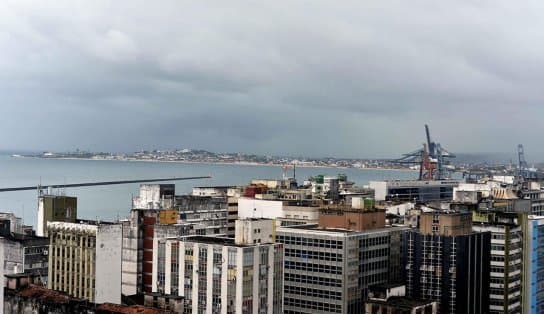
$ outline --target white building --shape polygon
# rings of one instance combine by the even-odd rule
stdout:
[[[81,223],[49,222],[47,226],[50,239],[49,270],[48,288],[64,292],[73,297],[85,299],[95,303],[110,303],[121,304],[122,228],[120,224],[85,222],[81,220]]]
[[[278,313],[282,313],[283,273],[283,245],[270,243],[251,243],[237,242],[231,238],[215,236],[188,236],[190,237],[172,238],[159,242],[158,249],[154,252],[153,275],[153,292],[161,293],[170,296],[182,296],[184,300],[184,313]],[[264,222],[252,221],[241,224],[250,229],[261,229],[262,234],[273,229],[271,219]],[[269,227],[263,226],[267,222]],[[270,238],[269,234],[263,238]]]
[[[296,224],[317,223],[319,218],[319,206],[312,201],[288,200],[262,200],[258,199],[242,197],[238,199],[238,216],[240,219],[251,218],[261,218],[276,219],[278,224],[285,225]]]
[[[141,184],[140,187],[139,195],[133,198],[133,209],[170,209],[174,206],[175,190],[175,184]]]

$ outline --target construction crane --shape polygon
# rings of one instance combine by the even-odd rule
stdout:
[[[450,174],[448,169],[449,167],[449,163],[448,159],[455,158],[455,155],[443,148],[440,143],[432,141],[428,125],[425,124],[426,142],[423,146],[423,148],[403,155],[403,157],[394,161],[403,164],[416,164],[420,166],[419,180],[441,180],[449,178]]]

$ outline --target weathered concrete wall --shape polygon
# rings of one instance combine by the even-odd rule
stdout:
[[[110,303],[121,304],[122,250],[122,226],[117,224],[115,225],[99,225],[96,240],[96,296],[95,303]]]

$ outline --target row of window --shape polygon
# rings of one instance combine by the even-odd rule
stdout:
[[[286,285],[284,288],[284,293],[288,294],[292,294],[299,295],[303,297],[313,297],[325,299],[340,300],[342,299],[342,293],[340,292],[328,290],[315,289],[297,286]]]
[[[290,236],[278,235],[276,238],[277,242],[294,245],[311,246],[324,248],[339,249],[343,249],[343,241],[339,241],[327,239],[319,239]]]
[[[308,284],[321,285],[331,287],[341,287],[343,282],[339,279],[329,278],[317,276],[313,276],[305,275],[294,273],[286,273],[284,277],[285,282],[290,282]]]
[[[289,269],[301,271],[307,271],[324,273],[331,274],[342,274],[342,267],[338,267],[336,266],[319,264],[309,263],[290,261],[285,261],[285,269]]]
[[[296,307],[306,309],[310,309],[329,312],[334,313],[341,313],[342,311],[341,305],[334,304],[301,299],[288,298],[284,298],[284,307]],[[299,313],[301,312],[296,312],[286,309],[285,313]]]
[[[323,252],[304,250],[293,249],[285,248],[285,257],[294,257],[306,259],[314,259],[328,261],[336,261],[341,262],[343,259],[342,254],[327,252]]]

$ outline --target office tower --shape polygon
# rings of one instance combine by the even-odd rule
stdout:
[[[416,299],[425,299],[438,301],[440,313],[489,313],[489,289],[490,267],[491,236],[490,232],[472,232],[472,225],[471,212],[439,211],[421,213],[419,230],[410,230],[404,239],[405,253],[407,296]]]
[[[368,211],[349,209],[329,209],[323,209],[319,220],[322,224],[314,224],[280,227],[276,231],[276,241],[285,245],[284,294],[284,314],[301,313],[363,313],[369,287],[378,284],[383,284],[400,280],[401,274],[401,235],[405,228],[401,227],[383,227],[386,213],[374,210]],[[369,223],[351,223],[354,217],[356,221]]]

